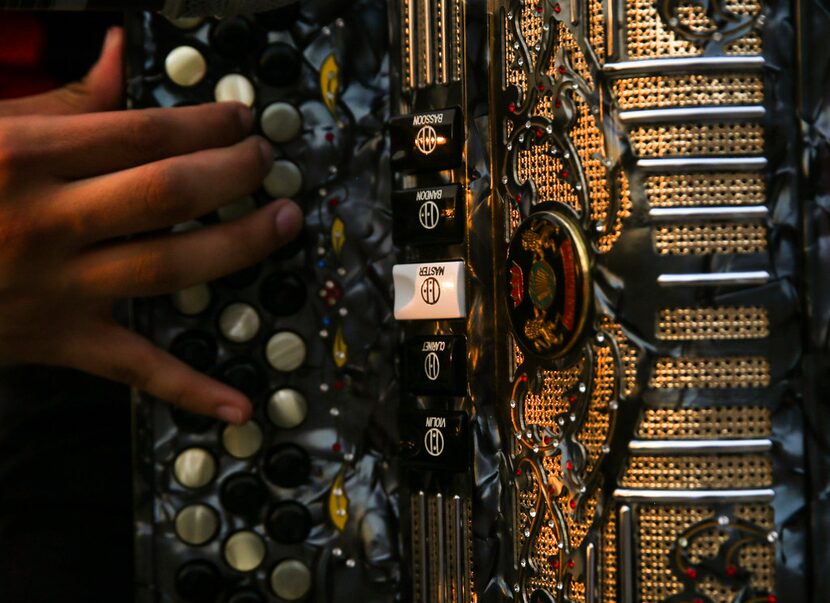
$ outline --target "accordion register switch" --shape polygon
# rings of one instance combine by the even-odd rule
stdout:
[[[406,383],[407,388],[411,393],[427,395],[444,395],[465,396],[467,387],[467,377],[466,366],[467,358],[465,337],[460,335],[436,335],[409,338],[405,343],[404,360]]]
[[[399,320],[432,320],[461,318],[465,317],[465,267],[463,261],[448,261],[446,262],[402,264],[393,266],[393,276],[395,296],[394,305],[394,317]]]
[[[405,190],[393,193],[392,202],[394,215],[393,228],[393,240],[398,245],[420,245],[461,243],[464,236],[465,201],[461,185],[455,185]]]
[[[458,107],[436,111],[404,115],[392,118],[389,123],[389,128],[391,143],[391,166],[395,171],[437,171],[456,168],[461,164],[464,140],[462,114]]]

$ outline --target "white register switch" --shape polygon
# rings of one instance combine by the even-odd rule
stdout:
[[[400,264],[393,267],[394,292],[394,317],[399,320],[428,320],[462,318],[466,315],[465,284],[465,265],[463,261],[450,261],[430,263]]]

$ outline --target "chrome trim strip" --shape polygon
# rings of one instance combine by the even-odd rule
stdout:
[[[418,87],[419,73],[416,64],[416,50],[419,45],[418,25],[416,0],[408,0],[407,5],[409,26],[408,29],[408,42],[409,48],[408,57],[409,63],[408,67],[409,71],[409,89],[414,90]]]
[[[435,0],[435,13],[433,17],[436,29],[436,37],[440,36],[440,44],[436,43],[435,48],[436,53],[440,52],[440,62],[436,60],[436,84],[441,85],[447,84],[449,80],[449,53],[451,29],[448,25],[451,22],[446,3],[446,0]]]
[[[652,59],[606,63],[603,68],[604,72],[617,76],[621,76],[667,72],[689,71],[694,72],[715,70],[719,71],[734,70],[760,70],[766,64],[763,56],[735,56],[733,57],[706,57],[663,59]]]
[[[706,120],[747,120],[762,119],[766,113],[765,107],[758,105],[746,106],[700,107],[655,109],[622,111],[619,114],[620,119],[624,124],[657,123]]]
[[[586,598],[586,603],[596,603],[596,581],[597,567],[596,548],[593,543],[589,543],[586,548],[585,560],[586,566],[585,570]]]
[[[419,528],[420,550],[420,566],[421,570],[420,581],[420,590],[421,600],[415,603],[428,603],[430,599],[428,573],[429,575],[429,563],[427,551],[427,520],[428,516],[427,509],[427,502],[425,492],[419,491],[416,496],[417,502],[417,507],[421,520]]]
[[[637,167],[647,172],[678,172],[701,171],[759,171],[765,169],[767,165],[767,159],[763,157],[702,157],[700,158],[667,158],[641,159],[637,160]]]
[[[728,440],[632,440],[629,444],[629,451],[635,454],[701,454],[724,453],[748,453],[767,452],[771,450],[773,445],[770,439],[730,439]]]
[[[465,581],[467,574],[465,558],[466,554],[467,527],[463,511],[463,502],[460,496],[455,495],[451,502],[452,506],[453,522],[456,536],[455,541],[454,561],[453,559],[454,569],[453,573],[455,580],[455,586],[456,596],[453,603],[466,603],[467,599]]]
[[[446,521],[443,495],[439,492],[435,497],[437,543],[435,543],[437,551],[437,560],[438,574],[435,578],[437,583],[436,585],[437,599],[436,603],[447,603],[447,599],[446,590],[449,585],[447,578],[446,543]]]
[[[775,496],[774,490],[766,488],[739,490],[671,490],[618,488],[614,492],[615,499],[631,502],[666,503],[686,502],[693,503],[712,503],[738,501],[743,502],[770,502]]]
[[[658,278],[658,284],[665,287],[680,286],[713,286],[766,284],[770,278],[768,271],[750,271],[748,272],[708,273],[674,274],[661,274]]]
[[[619,510],[619,526],[620,568],[622,599],[623,603],[634,603],[634,576],[635,570],[633,544],[633,518],[630,506],[622,505]]]
[[[752,206],[686,207],[654,208],[649,209],[649,217],[654,221],[717,220],[754,220],[767,218],[769,214],[768,208],[762,205]]]

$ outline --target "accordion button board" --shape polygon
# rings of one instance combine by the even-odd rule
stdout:
[[[223,602],[264,601],[462,603],[764,603],[806,601],[807,526],[801,357],[805,291],[800,278],[794,14],[788,3],[753,0],[397,0],[307,1],[269,14],[171,23],[158,15],[135,14],[129,22],[129,97],[134,108],[236,100],[252,106],[259,132],[274,144],[276,160],[259,191],[179,229],[204,228],[242,216],[274,197],[291,196],[303,207],[307,224],[300,238],[255,267],[169,296],[134,303],[135,328],[189,364],[243,391],[254,402],[254,417],[244,426],[225,426],[137,394],[135,420],[138,596],[141,601]]]

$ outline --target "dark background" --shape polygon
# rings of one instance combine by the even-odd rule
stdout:
[[[126,603],[132,600],[131,447],[129,395],[127,388],[69,370],[35,367],[0,369],[0,602],[5,603]],[[122,20],[120,14],[54,13],[34,16],[17,13],[0,13],[0,29],[18,33],[0,37],[0,99],[21,95],[80,78],[96,60],[106,29]],[[44,45],[37,44],[39,59],[30,62],[8,59],[19,54],[9,44],[24,48],[42,37]]]

